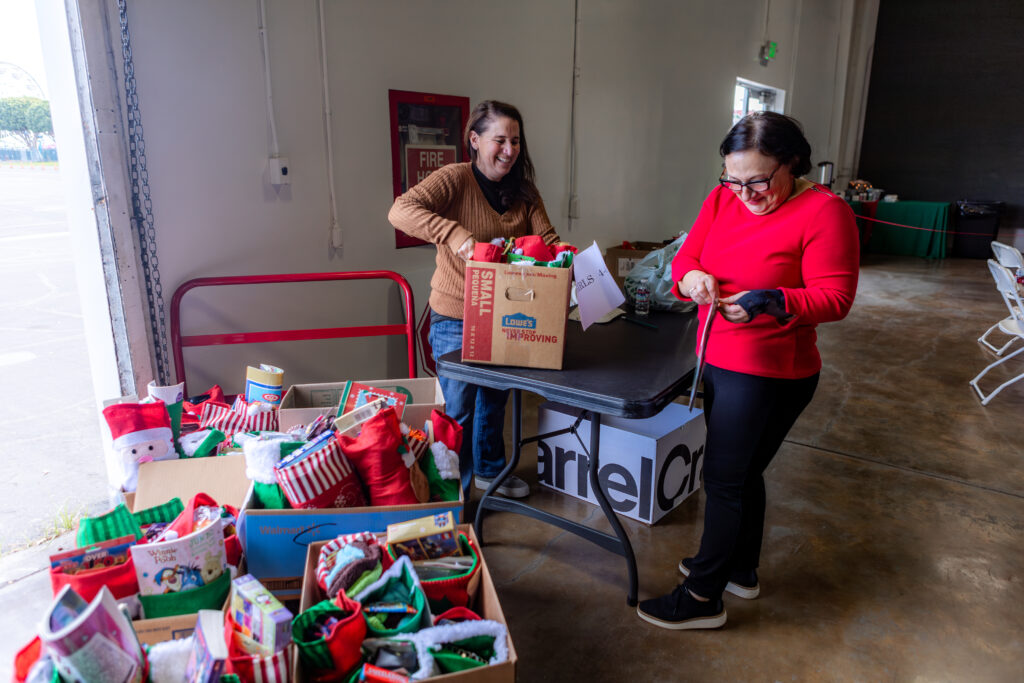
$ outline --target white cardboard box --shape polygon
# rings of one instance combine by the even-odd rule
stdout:
[[[599,477],[613,509],[620,515],[649,524],[654,524],[698,489],[703,467],[705,428],[703,411],[695,409],[691,414],[686,406],[671,402],[660,414],[644,419],[602,417],[599,451]],[[538,441],[538,475],[541,484],[597,505],[597,501],[590,488],[586,464],[589,457],[571,432]],[[571,426],[581,411],[548,401],[538,409],[538,433],[542,434]],[[577,429],[588,449],[590,442],[590,420],[584,420]]]

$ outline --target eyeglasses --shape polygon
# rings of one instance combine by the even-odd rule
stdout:
[[[754,180],[746,182],[724,179],[725,172],[724,169],[719,179],[719,183],[724,187],[736,193],[740,193],[745,186],[752,192],[764,192],[768,190],[774,176],[781,167],[781,163],[767,178]]]

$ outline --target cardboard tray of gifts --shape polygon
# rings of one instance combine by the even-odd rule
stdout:
[[[308,547],[316,543],[332,539],[340,535],[368,530],[383,530],[390,524],[451,511],[457,521],[461,521],[464,502],[461,490],[459,500],[402,505],[312,509],[256,509],[253,490],[251,486],[240,511],[239,536],[245,553],[248,570],[279,598],[286,599],[297,597],[301,589]]]
[[[478,540],[471,524],[458,524],[458,531],[466,534],[475,546],[480,560],[480,581],[476,596],[469,607],[484,619],[500,622],[508,631],[508,625],[499,601],[495,587]],[[508,661],[459,672],[429,677],[428,681],[451,681],[461,683],[515,683],[516,677],[515,672],[518,658],[509,631],[508,636]],[[316,581],[316,571],[320,550],[327,540],[313,542],[308,546],[304,566],[300,604],[300,614],[327,597]],[[295,683],[304,683],[309,680],[302,672],[297,656],[293,668]]]
[[[129,509],[134,512],[163,504],[176,496],[186,503],[196,494],[202,492],[212,496],[219,504],[240,507],[249,484],[245,474],[245,461],[243,455],[228,455],[215,457],[171,460],[140,464],[137,492],[125,495]],[[149,645],[190,636],[195,628],[196,613],[150,619],[133,620],[132,624],[140,641]],[[244,563],[239,572],[244,573]]]

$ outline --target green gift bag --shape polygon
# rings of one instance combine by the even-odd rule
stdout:
[[[427,600],[411,562],[407,556],[403,556],[383,573],[380,579],[352,597],[362,603],[368,629],[368,637],[386,637],[415,632],[432,626],[433,618]],[[398,622],[389,626],[386,623],[393,614],[376,614],[371,612],[373,603],[403,603],[414,607],[415,613],[402,616]]]
[[[196,613],[201,609],[221,610],[230,592],[231,582],[230,571],[224,571],[220,576],[204,586],[186,591],[173,592],[157,595],[140,595],[139,599],[143,607],[145,619],[150,619]]]

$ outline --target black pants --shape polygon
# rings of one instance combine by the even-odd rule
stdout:
[[[763,535],[766,498],[763,474],[792,426],[812,398],[818,382],[818,375],[798,380],[767,378],[725,370],[708,365],[704,372],[704,405],[707,434],[703,474],[706,498],[703,534],[699,551],[693,560],[685,586],[695,594],[713,599],[720,597],[733,570],[752,570],[758,567]]]

